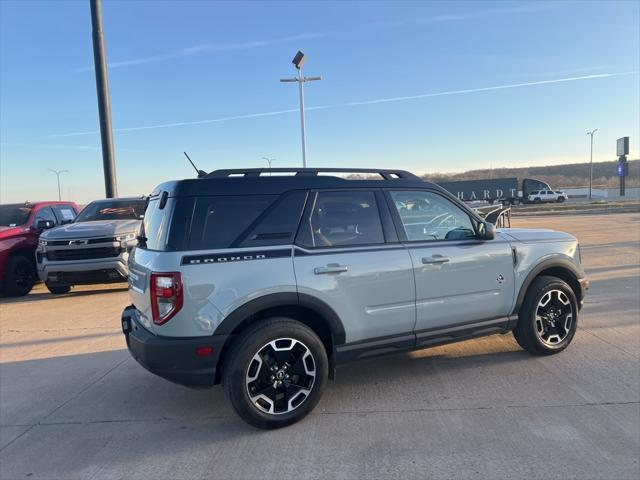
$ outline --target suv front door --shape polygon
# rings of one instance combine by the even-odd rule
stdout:
[[[389,211],[381,191],[363,190],[313,191],[309,197],[294,249],[294,267],[299,294],[307,294],[321,300],[333,309],[343,323],[346,334],[346,342],[353,345],[343,347],[358,358],[360,350],[386,349],[390,351],[414,347],[413,329],[415,322],[415,291],[412,264],[407,249],[398,242]]]
[[[494,240],[482,241],[476,237],[474,222],[468,212],[440,193],[424,190],[398,190],[387,192],[387,198],[402,241],[408,247],[413,264],[416,286],[416,326],[417,344],[427,346],[434,338],[442,338],[442,330],[462,330],[469,326],[484,322],[490,325],[503,322],[511,307],[514,293],[514,273],[511,246],[498,235]]]

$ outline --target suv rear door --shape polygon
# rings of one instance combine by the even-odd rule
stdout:
[[[411,260],[405,247],[399,243],[382,192],[370,190],[323,190],[311,192],[298,234],[294,251],[294,264],[298,293],[308,294],[321,300],[331,307],[343,322],[347,343],[360,342],[345,349],[357,350],[377,347],[391,351],[415,345],[412,332],[415,322],[415,292]]]
[[[463,325],[488,320],[491,325],[495,319],[507,316],[511,307],[514,291],[514,276],[512,254],[510,244],[496,236],[495,240],[483,241],[476,238],[474,222],[468,212],[440,193],[424,190],[396,190],[387,192],[387,198],[402,241],[407,245],[413,264],[416,286],[416,326],[417,344],[427,346],[438,330],[464,328]]]

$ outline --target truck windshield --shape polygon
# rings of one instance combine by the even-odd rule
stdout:
[[[32,209],[23,205],[0,205],[0,226],[11,227],[24,225],[27,221]]]
[[[106,200],[96,201],[91,203],[85,207],[75,220],[75,223],[106,220],[138,220],[143,219],[146,201],[143,199],[126,201],[120,200]]]

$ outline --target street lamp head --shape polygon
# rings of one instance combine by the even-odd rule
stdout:
[[[300,70],[306,60],[306,57],[304,53],[300,51],[298,51],[294,57],[292,61],[296,69]]]

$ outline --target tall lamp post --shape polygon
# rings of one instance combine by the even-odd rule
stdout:
[[[268,164],[268,168],[270,171],[272,167],[272,163],[277,159],[273,158],[263,157],[261,158],[266,161]]]
[[[301,123],[302,148],[303,168],[306,168],[306,138],[305,127],[304,104],[304,83],[312,81],[318,81],[323,78],[319,76],[313,77],[304,77],[301,70],[302,66],[306,60],[306,55],[299,50],[292,61],[292,62],[297,70],[297,77],[284,79],[280,79],[281,82],[298,82],[299,86],[300,109]]]
[[[593,129],[593,130],[586,133],[586,134],[590,136],[590,165],[589,188],[589,200],[592,200],[592,194],[593,172],[593,142],[594,134],[599,130],[597,129]]]
[[[68,170],[60,170],[48,169],[49,171],[54,173],[57,177],[57,181],[58,193],[59,201],[61,201],[61,192],[60,179],[60,175],[63,173],[68,173]]]

